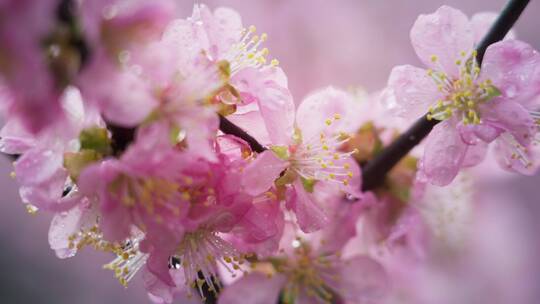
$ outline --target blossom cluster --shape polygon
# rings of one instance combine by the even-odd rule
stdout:
[[[395,67],[382,94],[369,94],[330,87],[318,89],[296,104],[288,88],[286,75],[264,44],[268,36],[245,24],[233,9],[195,5],[190,17],[178,18],[174,1],[102,0],[90,1],[10,0],[0,2],[0,109],[5,123],[0,132],[0,152],[16,155],[13,174],[20,187],[20,195],[29,212],[49,212],[54,214],[49,233],[49,244],[59,258],[68,258],[87,247],[113,254],[116,258],[106,266],[125,287],[136,275],[141,277],[152,302],[171,303],[176,299],[199,302],[215,297],[219,303],[385,303],[394,293],[404,258],[420,261],[433,252],[440,226],[430,208],[434,205],[443,206],[468,185],[460,170],[480,164],[491,148],[503,169],[531,175],[539,168],[537,143],[540,120],[540,54],[510,33],[505,40],[489,45],[480,66],[475,46],[494,21],[496,14],[482,13],[469,19],[461,12],[445,5],[432,14],[419,16],[411,31],[411,43],[427,70],[407,65]],[[422,146],[401,160],[378,189],[362,189],[361,165],[371,160],[404,129],[389,118],[389,113],[411,120],[427,113],[427,119],[440,121]],[[264,149],[254,149],[248,139],[219,130],[224,120],[246,131]]]

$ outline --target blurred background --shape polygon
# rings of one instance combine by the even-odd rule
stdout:
[[[270,56],[278,59],[289,78],[289,85],[297,103],[311,90],[331,84],[342,87],[361,86],[371,92],[379,90],[385,85],[389,72],[394,65],[407,63],[419,64],[410,45],[409,31],[418,14],[434,12],[441,5],[446,4],[460,9],[470,16],[479,11],[498,11],[504,6],[505,0],[445,0],[387,1],[364,0],[262,0],[256,1],[234,0],[229,1],[209,0],[204,3],[212,7],[228,6],[240,12],[245,25],[256,25],[259,32],[267,32]],[[52,303],[56,304],[71,303],[83,304],[106,303],[149,303],[140,282],[136,280],[126,290],[117,282],[110,271],[100,269],[112,256],[86,251],[69,260],[59,260],[49,248],[47,236],[50,219],[46,214],[28,215],[18,196],[16,184],[9,176],[11,164],[7,158],[0,158],[0,203],[2,207],[0,215],[0,303]],[[504,222],[513,227],[519,221],[519,241],[510,235],[512,241],[488,253],[496,255],[511,245],[513,250],[526,250],[528,254],[515,254],[508,259],[523,259],[508,266],[528,271],[522,277],[518,271],[507,279],[513,283],[531,287],[518,293],[530,293],[513,302],[500,301],[495,303],[538,303],[531,299],[540,299],[534,285],[540,286],[540,270],[534,258],[540,250],[540,241],[535,234],[540,226],[535,220],[540,213],[540,202],[537,195],[540,177],[526,178],[503,174],[483,178],[479,187],[479,199],[502,206],[505,211],[497,215],[502,226],[496,231],[504,230]],[[540,2],[533,0],[515,27],[519,38],[540,49],[539,18]],[[184,17],[190,15],[193,1],[181,0],[179,16]]]

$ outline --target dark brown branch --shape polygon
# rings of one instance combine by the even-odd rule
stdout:
[[[219,115],[220,125],[219,123],[219,128],[223,133],[236,136],[242,139],[247,142],[253,151],[260,153],[267,149],[263,146],[254,138],[245,131],[228,120],[228,119],[221,115]]]

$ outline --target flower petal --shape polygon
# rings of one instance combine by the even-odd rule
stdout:
[[[259,273],[250,273],[252,274],[246,275],[223,290],[218,300],[218,304],[236,304],[240,303],[259,304],[274,304],[278,302],[279,294],[286,280],[286,278],[280,275],[275,275],[270,278],[263,274]]]
[[[338,292],[340,296],[344,298],[347,302],[356,303],[377,303],[383,299],[389,288],[389,283],[388,278],[382,266],[374,260],[366,256],[357,256],[345,261],[337,270],[340,277],[339,282],[333,286]]]
[[[482,66],[481,78],[486,79],[490,79],[493,83],[502,93],[502,98],[517,102],[526,105],[529,103],[534,102],[534,98],[540,94],[540,55],[536,50],[526,43],[516,40],[506,40],[490,45],[486,51]]]
[[[55,252],[58,258],[62,259],[71,257],[75,255],[77,251],[76,247],[69,248],[69,237],[74,234],[78,233],[82,229],[88,229],[97,223],[98,214],[96,209],[92,207],[88,201],[84,203],[79,204],[70,210],[66,212],[57,213],[52,220],[48,236],[50,246]]]
[[[268,68],[261,71],[254,68],[245,68],[238,72],[231,81],[239,92],[243,95],[248,95],[252,99],[256,100],[261,115],[265,123],[269,137],[273,144],[278,145],[284,145],[290,143],[293,133],[295,107],[292,96],[287,87],[286,82],[283,83],[284,74],[282,70],[278,68]]]
[[[352,95],[346,92],[332,87],[330,87],[314,92],[305,98],[298,108],[296,114],[296,124],[301,131],[304,143],[315,137],[319,137],[320,133],[324,132],[330,135],[342,132],[353,132],[357,130],[361,123],[356,115],[360,110],[360,104],[354,101]],[[340,119],[333,120],[336,113]],[[332,119],[331,126],[327,122],[328,119]]]
[[[279,158],[271,151],[267,150],[257,156],[257,158],[248,165],[244,170],[241,183],[244,188],[245,192],[251,195],[258,195],[266,191],[272,187],[273,183],[287,167],[288,163]]]
[[[492,12],[480,12],[482,13],[477,13],[473,15],[470,21],[472,28],[474,32],[474,37],[475,44],[479,44],[491,27],[499,15],[498,13]],[[512,30],[510,30],[504,39],[515,39],[515,32]]]
[[[382,92],[381,101],[392,114],[408,119],[417,119],[426,113],[430,105],[434,103],[441,95],[433,79],[428,76],[426,70],[408,65],[393,67],[389,78],[387,88]]]
[[[472,52],[474,44],[474,34],[467,16],[458,10],[448,6],[441,6],[435,13],[426,15],[420,15],[413,26],[410,33],[412,44],[418,56],[423,63],[435,70],[442,70],[450,75],[455,77],[459,76],[459,67],[454,62],[460,58],[460,52]],[[432,56],[437,56],[437,62],[432,62]]]
[[[449,184],[457,174],[462,165],[463,159],[468,146],[462,140],[460,136],[452,122],[447,120],[440,123],[435,127],[427,139],[423,159],[423,168],[424,172],[431,183],[439,186],[443,186]]]
[[[286,204],[287,208],[292,210],[296,215],[299,227],[306,233],[310,233],[321,229],[329,222],[328,217],[325,213],[322,208],[317,205],[317,203],[305,189],[301,181],[298,178],[293,185],[293,189],[289,189],[287,196],[287,200]]]

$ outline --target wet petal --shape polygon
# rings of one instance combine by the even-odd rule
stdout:
[[[506,40],[491,45],[487,48],[482,67],[481,78],[490,79],[493,83],[501,92],[503,98],[526,105],[532,102],[540,93],[540,55],[536,50],[526,43],[516,40]]]
[[[447,120],[442,122],[435,126],[433,130],[427,139],[423,159],[423,166],[424,172],[431,183],[440,186],[448,185],[454,178],[460,170],[467,147],[467,146],[462,140],[460,136],[452,122]]]
[[[389,288],[389,282],[386,274],[382,266],[374,260],[366,256],[356,256],[347,260],[337,269],[340,279],[338,283],[335,287],[339,295],[352,303],[375,303],[383,299]]]
[[[474,34],[467,16],[458,10],[448,6],[441,6],[435,13],[426,15],[420,15],[413,26],[410,33],[412,44],[418,56],[423,63],[435,70],[442,70],[452,76],[459,76],[459,71],[455,61],[461,58],[460,53],[472,51],[474,42]],[[437,56],[437,62],[432,62],[432,56]]]
[[[306,97],[297,109],[296,118],[296,123],[302,132],[303,141],[308,142],[311,138],[318,137],[322,131],[329,134],[338,134],[341,132],[352,132],[358,129],[360,122],[357,114],[360,110],[359,103],[355,102],[351,94],[333,87],[329,87],[313,93]],[[333,120],[336,114],[339,119]],[[327,123],[331,121],[331,124]]]
[[[395,67],[391,72],[387,87],[383,92],[381,96],[381,100],[386,107],[394,114],[407,119],[417,119],[426,113],[430,105],[434,103],[441,95],[433,79],[428,76],[426,70],[407,65]]]
[[[274,304],[278,302],[279,294],[286,280],[286,278],[280,275],[275,275],[270,278],[263,274],[259,273],[250,273],[252,274],[246,275],[231,285],[226,287],[221,294],[218,300],[218,304],[236,304],[240,303],[259,304]]]
[[[320,206],[319,207],[314,199],[304,188],[301,181],[297,179],[294,184],[294,187],[288,191],[287,204],[287,208],[291,209],[295,214],[300,228],[306,233],[317,231],[324,227],[329,221],[328,217]]]
[[[266,191],[272,187],[273,183],[287,167],[288,163],[279,158],[271,151],[268,150],[256,156],[258,157],[248,165],[244,170],[241,183],[247,193],[251,195],[258,195]]]
[[[477,13],[473,15],[470,21],[474,34],[475,40],[474,38],[475,44],[480,43],[499,15],[498,13],[494,12],[480,12],[482,13]],[[515,32],[512,30],[510,30],[504,39],[515,39]]]

